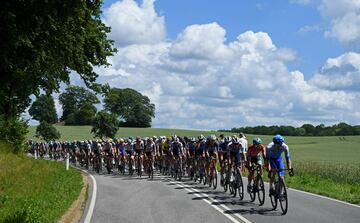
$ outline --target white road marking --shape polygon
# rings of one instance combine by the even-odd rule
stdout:
[[[194,195],[198,197],[205,197],[209,199],[210,200],[203,199],[203,201],[207,203],[212,207],[218,211],[232,221],[232,222],[236,223],[240,222],[230,215],[224,213],[224,210],[220,209],[217,205],[211,204],[214,203],[220,203],[220,202],[213,198],[212,198],[196,189],[192,187],[181,182],[170,181],[171,183],[176,184],[176,185],[181,187],[189,192],[198,192],[194,194]],[[239,218],[242,222],[247,223],[252,223],[247,219],[245,218],[241,215],[237,213],[234,213],[232,214]],[[232,210],[227,207],[227,206],[223,204],[219,204],[221,207],[230,212],[232,212]]]
[[[92,174],[91,174],[84,170],[80,170],[88,174],[92,180],[93,184],[93,188],[91,201],[89,207],[86,217],[84,221],[84,223],[90,223],[93,212],[95,206],[97,191],[97,184],[95,179]]]
[[[301,193],[302,193],[313,196],[329,200],[333,201],[347,205],[358,208],[360,208],[360,206],[355,204],[353,204],[343,201],[332,198],[331,198],[324,196],[315,194],[308,192],[295,189],[291,188],[288,189],[294,191]]]

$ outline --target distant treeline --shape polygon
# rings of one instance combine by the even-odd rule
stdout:
[[[326,126],[322,124],[315,126],[311,124],[305,124],[300,127],[286,126],[265,126],[245,127],[233,128],[230,130],[218,130],[225,132],[233,132],[238,133],[242,132],[248,134],[265,135],[269,135],[280,134],[290,136],[335,136],[356,135],[360,135],[360,125],[352,126],[342,122],[331,126]]]

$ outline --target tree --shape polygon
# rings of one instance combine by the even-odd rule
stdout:
[[[46,141],[55,140],[59,139],[60,138],[60,134],[58,130],[53,126],[50,124],[46,122],[41,122],[39,126],[37,126],[36,131],[36,137],[41,138]]]
[[[90,91],[82,87],[78,86],[69,86],[64,93],[60,94],[59,99],[60,103],[63,108],[63,114],[60,120],[65,121],[65,125],[84,125],[91,124],[94,117],[97,109],[94,105],[100,102],[96,95]]]
[[[112,88],[105,95],[104,102],[104,106],[106,110],[111,112],[117,115],[121,122],[121,126],[132,127],[150,127],[151,125],[152,118],[155,117],[155,105],[151,103],[149,97],[145,96],[133,89],[128,88],[124,89]]]
[[[119,128],[119,122],[117,118],[114,114],[110,114],[105,111],[101,111],[96,114],[96,115],[93,121],[93,123],[91,131],[95,136],[96,137],[101,137],[99,138],[107,137],[114,138]]]
[[[27,121],[25,121],[21,118],[17,117],[10,118],[6,118],[2,115],[0,115],[0,140],[4,140],[10,143],[13,147],[13,152],[17,152],[22,151],[23,147],[24,149],[25,136],[28,132],[27,126],[28,127]]]
[[[33,117],[33,119],[37,120],[40,122],[45,121],[45,122],[53,124],[57,122],[57,115],[54,100],[52,96],[50,95],[41,95],[34,101],[29,110],[29,114]]]
[[[93,70],[93,66],[109,65],[106,58],[110,56],[117,50],[113,46],[113,42],[106,37],[110,30],[101,20],[101,0],[85,0],[81,1],[65,0],[34,0],[30,1],[18,0],[6,0],[1,2],[0,13],[0,44],[1,48],[0,53],[0,111],[6,118],[18,116],[30,105],[30,94],[39,95],[41,88],[48,94],[59,89],[61,82],[69,83],[69,73],[74,70],[84,81],[87,86],[99,90],[99,85],[94,83],[98,76]]]
[[[306,133],[306,135],[310,136],[314,136],[315,134],[315,127],[311,124],[305,124],[301,126],[301,128],[305,129]]]

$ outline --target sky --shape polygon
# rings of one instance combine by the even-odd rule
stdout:
[[[109,59],[111,67],[96,67],[100,83],[108,83],[113,87],[124,88],[128,87],[133,88],[148,96],[155,105],[156,111],[152,127],[190,128],[195,129],[226,129],[242,126],[271,125],[287,125],[300,126],[305,123],[332,125],[339,122],[346,122],[354,125],[360,122],[360,0],[278,0],[274,1],[238,0],[180,0],[125,0],[121,1],[105,0],[103,7],[103,21],[113,29],[108,37],[114,40],[119,52]],[[77,75],[72,75],[72,84],[82,84]],[[58,114],[61,114],[61,108],[55,95]]]

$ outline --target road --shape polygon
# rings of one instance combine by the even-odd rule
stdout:
[[[172,179],[160,175],[156,175],[153,180],[149,180],[145,177],[139,178],[134,176],[104,175],[93,174],[96,180],[97,188],[97,193],[94,211],[92,214],[91,222],[111,222],[158,223],[162,222],[171,223],[185,222],[190,223],[194,222],[199,223],[222,222],[226,223],[237,222],[264,222],[269,223],[274,222],[279,223],[284,222],[301,223],[305,222],[328,223],[349,222],[356,223],[360,221],[360,207],[350,205],[292,190],[288,191],[289,201],[289,208],[288,212],[284,217],[279,210],[273,211],[267,194],[265,205],[259,206],[257,202],[253,203],[249,202],[249,195],[245,194],[244,200],[240,202],[239,198],[233,198],[228,192],[224,193],[222,188],[218,188],[213,190],[206,186],[201,185],[185,179],[183,182],[177,182]]]

